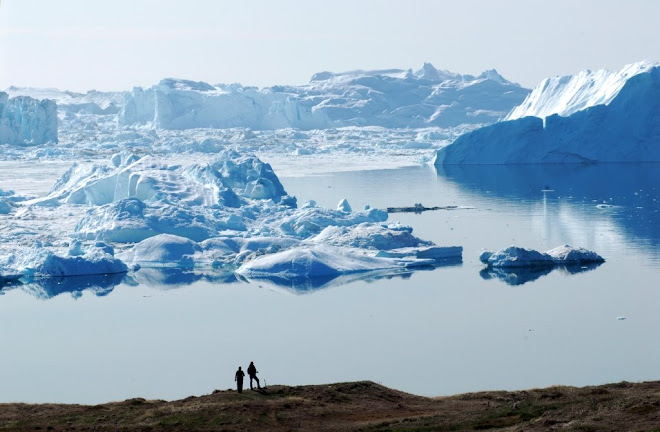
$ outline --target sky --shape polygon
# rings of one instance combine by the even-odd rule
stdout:
[[[660,1],[652,0],[460,0],[339,0],[327,1],[303,0],[39,0],[2,0],[0,6],[0,90],[11,86],[52,87],[77,91],[96,90],[129,90],[135,86],[149,86],[168,76],[217,83],[238,83],[261,87],[279,84],[305,84],[316,71],[339,72],[358,69],[420,68],[425,61],[453,72],[475,75],[494,67],[507,79],[531,88],[546,77],[576,73],[584,69],[620,69],[623,65],[646,59],[660,61]]]

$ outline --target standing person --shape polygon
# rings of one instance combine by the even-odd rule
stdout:
[[[253,379],[256,380],[258,388],[259,389],[261,388],[259,380],[256,375],[258,372],[255,367],[253,362],[251,362],[247,370],[248,374],[250,378],[250,388],[253,389],[253,385],[252,383]]]
[[[238,393],[242,393],[243,383],[243,379],[245,375],[240,366],[239,366],[237,371],[235,375],[235,380],[237,383],[237,389]]]

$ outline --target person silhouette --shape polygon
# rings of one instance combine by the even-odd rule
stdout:
[[[237,384],[237,389],[238,393],[242,393],[243,381],[245,374],[242,370],[240,366],[239,366],[237,371],[235,375],[235,380]]]
[[[258,389],[261,389],[259,380],[256,375],[258,372],[255,367],[253,362],[250,362],[250,364],[247,370],[248,374],[250,378],[250,388],[253,389],[253,382],[252,384],[253,378],[257,383]]]

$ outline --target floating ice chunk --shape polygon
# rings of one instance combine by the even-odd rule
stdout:
[[[485,250],[480,256],[480,260],[488,265],[492,267],[535,267],[550,266],[554,265],[553,257],[537,251],[511,246],[511,247],[492,253]]]
[[[624,316],[620,316],[616,318],[617,320],[622,321],[628,319]]]
[[[114,251],[109,245],[98,243],[93,246],[85,248],[83,255],[60,256],[55,254],[49,254],[38,273],[50,276],[70,276],[93,275],[117,273],[122,273],[127,272],[128,268],[122,261],[114,257]]]
[[[120,260],[114,257],[114,251],[112,247],[103,243],[88,244],[64,253],[49,250],[38,244],[33,247],[19,250],[0,259],[0,276],[13,275],[36,276],[71,276],[122,273],[128,270],[126,265]]]
[[[579,265],[593,263],[600,263],[605,261],[601,256],[594,252],[583,248],[575,248],[568,245],[563,245],[547,251],[545,253],[551,256],[555,263],[567,265]]]
[[[260,256],[251,261],[245,263],[238,269],[236,273],[249,277],[266,277],[270,276],[289,277],[298,277],[302,276],[319,277],[337,276],[343,274],[395,268],[404,268],[417,265],[433,265],[433,260],[402,260],[376,257],[367,255],[356,249],[330,246],[312,246],[291,249],[269,255]]]
[[[300,207],[304,209],[307,208],[312,208],[316,207],[317,204],[316,201],[312,200],[308,200]]]
[[[541,252],[513,246],[496,252],[485,251],[481,253],[479,260],[491,267],[499,268],[516,267],[550,267],[556,265],[575,265],[604,262],[603,258],[594,252],[581,248],[574,248],[567,245],[563,245],[545,252]]]
[[[494,253],[493,251],[485,250],[483,250],[480,255],[479,258],[479,259],[482,263],[487,264],[489,259]]]
[[[338,203],[337,208],[338,211],[342,211],[348,213],[352,212],[352,209],[347,200],[347,199],[344,198]]]

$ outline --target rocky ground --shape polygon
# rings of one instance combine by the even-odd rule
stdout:
[[[0,430],[21,431],[124,431],[128,430],[151,431],[208,431],[296,431],[301,430],[324,431],[456,431],[483,430],[512,431],[660,431],[660,382],[632,383],[625,382],[585,388],[559,387],[510,392],[501,391],[464,394],[448,397],[431,398],[412,395],[390,389],[371,382],[360,382],[296,387],[274,386],[258,391],[245,390],[242,394],[227,390],[200,397],[191,397],[176,401],[134,399],[94,406],[45,404],[33,405],[16,403],[0,405]]]

